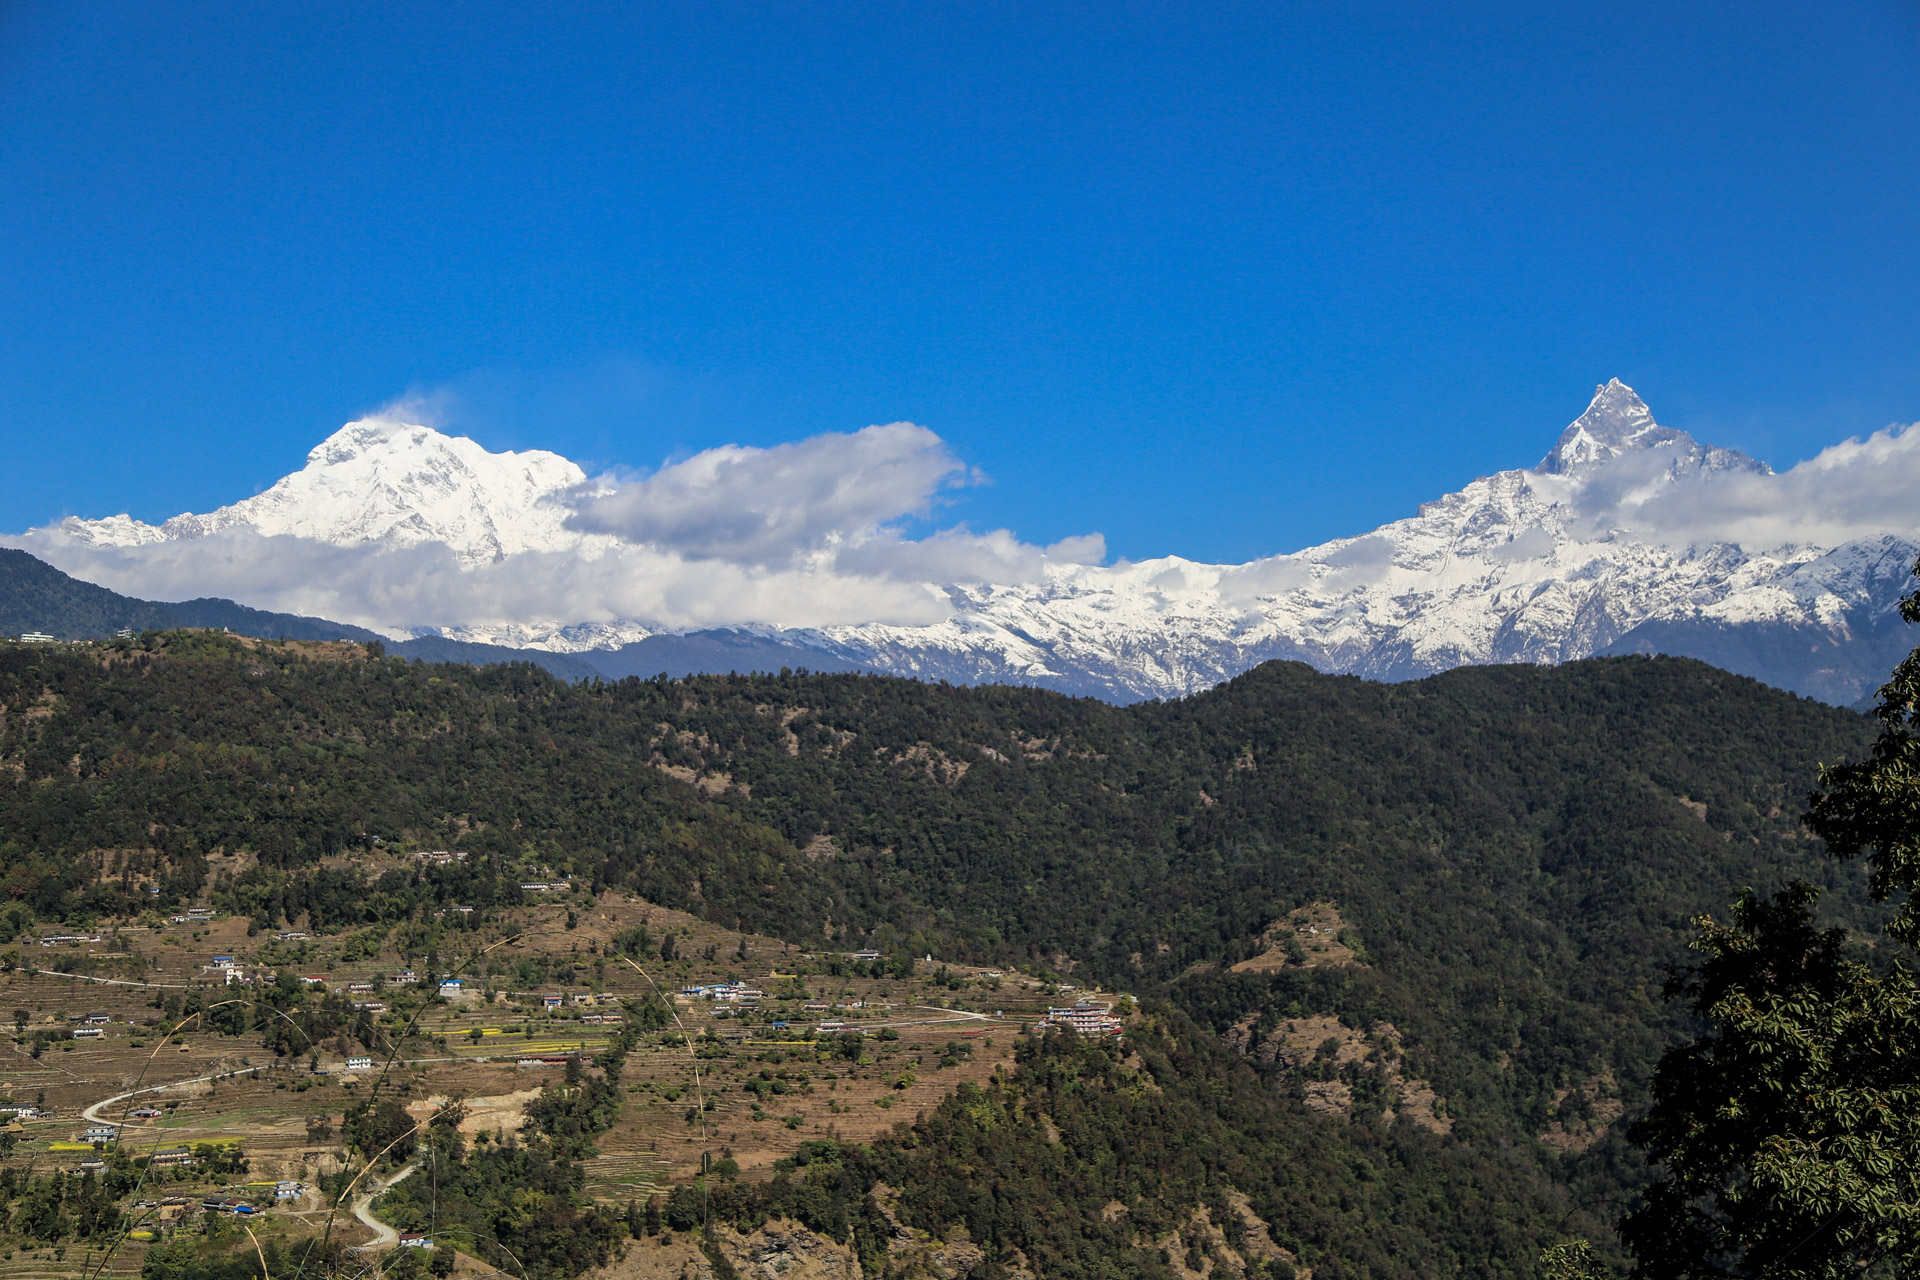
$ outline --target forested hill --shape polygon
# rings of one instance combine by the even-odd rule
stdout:
[[[103,639],[122,630],[142,631],[175,628],[215,629],[250,637],[320,641],[344,639],[379,643],[382,637],[364,628],[320,618],[258,610],[226,599],[206,597],[180,602],[157,602],[130,597],[72,577],[23,551],[0,547],[0,635],[15,636],[33,631],[68,641]],[[425,637],[392,644],[395,653],[428,661],[485,664],[514,661],[534,662],[564,679],[584,679],[597,673],[593,665],[569,655],[450,640],[437,637]]]
[[[1485,1244],[1485,1274],[1509,1274],[1552,1223],[1605,1219],[1634,1175],[1610,1120],[1635,1104],[1651,1063],[1674,1030],[1658,989],[1695,913],[1721,911],[1739,889],[1801,875],[1829,885],[1828,908],[1860,924],[1870,918],[1856,869],[1827,862],[1796,821],[1817,767],[1864,751],[1869,720],[1686,660],[1626,658],[1537,667],[1470,667],[1409,684],[1379,685],[1276,662],[1185,702],[1119,707],[1022,688],[955,688],[873,677],[793,675],[565,684],[529,667],[423,666],[348,645],[279,644],[176,631],[101,647],[0,647],[0,881],[16,903],[0,916],[127,913],[204,893],[266,927],[295,918],[318,930],[429,913],[453,901],[506,910],[530,868],[565,874],[799,942],[837,941],[1028,966],[1131,988],[1245,1057],[1335,1146],[1439,1181],[1411,1201],[1376,1204],[1382,1232],[1448,1233],[1455,1261]],[[401,847],[466,849],[467,865],[363,882],[321,860],[377,836]],[[239,850],[250,868],[206,884],[208,854]],[[1355,1230],[1330,1210],[1300,1240]],[[1373,1275],[1422,1274],[1381,1261]]]

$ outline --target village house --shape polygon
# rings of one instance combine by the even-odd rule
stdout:
[[[1046,1021],[1050,1024],[1067,1027],[1080,1034],[1119,1033],[1122,1029],[1121,1022],[1111,1016],[1111,1005],[1082,999],[1070,1008],[1050,1008]]]

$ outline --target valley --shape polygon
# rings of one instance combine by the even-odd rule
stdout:
[[[565,1075],[568,1059],[602,1055],[636,1010],[651,1021],[628,1051],[621,1114],[583,1163],[585,1193],[618,1206],[644,1202],[719,1166],[731,1177],[762,1179],[809,1140],[862,1142],[935,1107],[962,1082],[978,1083],[1011,1066],[1013,1044],[1066,998],[1053,983],[897,957],[884,977],[846,955],[800,952],[787,942],[718,930],[692,917],[614,894],[528,912],[466,941],[473,949],[442,972],[467,975],[473,990],[442,997],[436,983],[390,981],[411,960],[349,937],[345,944],[305,946],[287,973],[312,996],[351,994],[382,1008],[358,1031],[272,1048],[239,1026],[208,1027],[217,1006],[263,1014],[277,973],[242,919],[119,928],[99,942],[34,948],[0,979],[4,1002],[25,1012],[0,1079],[0,1104],[32,1108],[8,1143],[7,1168],[74,1174],[109,1147],[146,1168],[132,1193],[130,1239],[103,1274],[138,1274],[148,1240],[200,1225],[205,1197],[241,1197],[258,1209],[245,1223],[258,1238],[295,1246],[330,1233],[348,1248],[394,1244],[343,1210],[369,1208],[357,1193],[331,1211],[321,1180],[351,1165],[342,1137],[346,1111],[372,1097],[397,1098],[416,1122],[455,1102],[467,1141],[504,1141],[526,1122],[526,1107]],[[614,939],[637,928],[676,939],[681,958],[662,962],[656,944],[641,958],[617,950]],[[741,980],[767,992],[747,1006],[675,993]],[[246,1168],[222,1173],[205,1159],[158,1168],[174,1151],[240,1154]],[[536,956],[552,978],[537,990],[513,990],[510,968]],[[47,1258],[29,1252],[0,1264],[0,1275],[29,1274]],[[117,1141],[80,1142],[86,1129],[114,1128]],[[98,1038],[72,1038],[79,1025],[101,1025]],[[208,1012],[180,1018],[183,996]],[[229,983],[215,957],[248,976]],[[139,970],[141,980],[89,978]]]

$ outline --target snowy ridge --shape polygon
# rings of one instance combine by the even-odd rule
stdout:
[[[182,514],[153,527],[122,515],[100,520],[66,519],[56,527],[81,544],[126,546],[193,539],[242,526],[264,535],[310,538],[342,546],[373,543],[400,548],[438,542],[451,548],[464,566],[485,563],[523,552],[573,550],[595,541],[565,528],[569,497],[589,484],[579,466],[551,451],[490,453],[469,438],[447,436],[425,426],[365,418],[342,427],[309,453],[304,467],[258,495],[202,515]]]
[[[1205,564],[1174,557],[1106,565],[1050,562],[1035,580],[1010,584],[932,584],[952,605],[947,618],[925,625],[858,624],[784,629],[777,618],[736,630],[872,670],[965,682],[1014,681],[1125,700],[1188,695],[1277,656],[1374,678],[1403,679],[1471,663],[1556,663],[1610,651],[1684,646],[1764,630],[1776,647],[1839,651],[1885,629],[1920,548],[1911,529],[1831,546],[1748,547],[1694,536],[1679,546],[1621,526],[1622,495],[1637,501],[1707,476],[1772,476],[1764,463],[1660,425],[1635,393],[1616,379],[1602,386],[1537,467],[1485,476],[1378,530],[1242,565]],[[57,526],[75,544],[122,547],[188,541],[236,526],[346,546],[443,544],[468,569],[531,553],[596,558],[617,540],[568,527],[571,504],[592,490],[582,469],[550,452],[496,453],[421,426],[373,420],[352,423],[314,449],[305,467],[254,498],[152,527],[122,516]],[[604,612],[598,620],[521,618],[504,624],[460,617],[392,621],[394,631],[582,655],[621,648],[676,629]],[[1751,673],[1848,702],[1871,691],[1872,658],[1786,674]]]

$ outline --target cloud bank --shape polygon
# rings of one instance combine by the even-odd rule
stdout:
[[[1615,531],[1668,546],[1734,543],[1752,552],[1795,546],[1830,547],[1883,533],[1920,533],[1920,429],[1898,426],[1836,444],[1780,474],[1764,470],[1704,470],[1670,478],[1664,474],[1673,461],[1668,449],[1623,455],[1598,470],[1571,499],[1579,518],[1593,532]]]
[[[787,565],[840,543],[874,536],[885,524],[910,516],[930,517],[935,496],[968,480],[967,470],[933,431],[902,421],[849,434],[830,433],[770,448],[731,446],[709,449],[609,493],[584,496],[568,523],[581,531],[614,535],[625,542],[650,545],[689,557],[768,566]]]
[[[930,519],[952,491],[981,481],[933,431],[910,423],[894,423],[763,448],[730,445],[707,450],[639,477],[597,479],[546,499],[566,505],[564,545],[464,563],[444,542],[355,542],[345,546],[316,538],[267,535],[241,524],[198,537],[104,546],[79,525],[54,526],[5,539],[74,575],[122,592],[160,600],[220,595],[259,608],[321,616],[398,634],[416,627],[638,622],[668,630],[750,624],[814,627],[875,622],[924,626],[953,612],[946,584],[1038,582],[1053,564],[1098,563],[1106,553],[1098,533],[1041,548],[1000,529],[977,534],[962,523],[911,538],[909,524]]]
[[[675,630],[744,625],[812,628],[863,624],[928,625],[953,616],[953,587],[1036,585],[1065,578],[1099,591],[1135,571],[1123,564],[1102,570],[1107,550],[1098,533],[1037,546],[1004,529],[976,532],[962,522],[927,530],[946,503],[980,480],[932,430],[896,422],[759,449],[728,444],[640,474],[574,483],[581,473],[490,513],[460,498],[442,505],[448,525],[472,530],[497,517],[532,533],[510,545],[537,547],[491,557],[460,553],[404,521],[374,522],[385,541],[270,535],[241,523],[203,536],[174,538],[124,521],[58,525],[5,539],[78,577],[133,595],[164,600],[221,595],[260,608],[325,617],[401,635],[414,628],[456,627],[550,634],[573,625]],[[1696,467],[1671,446],[1628,453],[1577,475],[1530,474],[1526,480],[1563,513],[1567,532],[1582,541],[1621,537],[1674,547],[1735,543],[1754,553],[1798,546],[1827,548],[1885,533],[1920,533],[1920,429],[1897,427],[1840,443],[1778,475],[1757,466]],[[1258,609],[1260,601],[1304,590],[1321,597],[1363,589],[1393,574],[1394,541],[1382,532],[1237,566],[1163,565],[1144,585],[1168,598],[1211,595],[1220,605]],[[1555,535],[1532,527],[1485,557],[1504,564],[1551,554]]]

